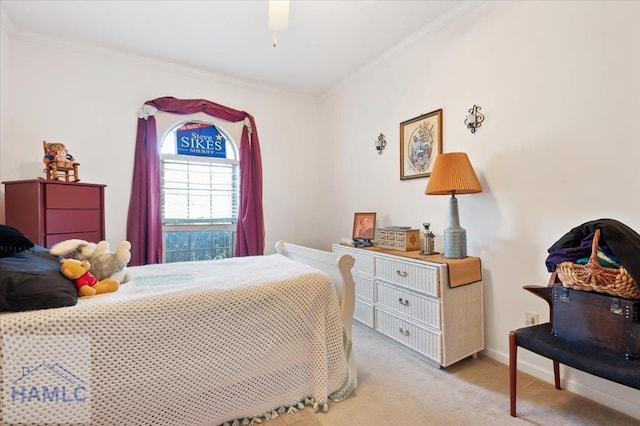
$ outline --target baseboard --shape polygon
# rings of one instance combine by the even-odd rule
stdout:
[[[640,407],[637,403],[640,398],[640,391],[603,379],[563,365],[561,365],[561,383],[563,388],[578,395],[582,396],[632,417],[640,420]],[[551,361],[545,359],[549,364],[549,368],[543,368],[518,357],[518,370],[526,373],[552,384],[554,383],[553,371]],[[507,354],[490,349],[484,349],[481,354],[495,360],[508,366],[509,359]],[[603,388],[619,389],[628,395],[630,399],[623,399],[615,395],[598,390]],[[592,384],[587,385],[573,379],[575,378],[583,378]],[[598,389],[594,388],[597,384]]]

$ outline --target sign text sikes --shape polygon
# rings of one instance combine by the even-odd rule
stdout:
[[[196,123],[192,123],[180,127],[177,131],[177,153],[181,155],[186,155],[210,157],[226,158],[226,139],[219,131],[216,126],[212,125]]]
[[[192,150],[200,149],[201,150],[213,150],[218,151],[222,150],[223,141],[219,140],[215,140],[210,136],[196,133],[192,133],[189,137],[183,136],[180,141],[180,147]]]

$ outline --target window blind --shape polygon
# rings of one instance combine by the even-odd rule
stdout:
[[[161,161],[161,172],[163,191],[162,206],[163,224],[168,225],[207,225],[236,223],[238,212],[238,166],[232,162],[225,163],[221,161],[201,160],[198,156],[192,159],[186,159],[166,158]]]

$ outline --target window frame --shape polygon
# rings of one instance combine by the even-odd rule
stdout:
[[[196,118],[188,118],[169,124],[158,141],[159,170],[161,174],[160,189],[160,203],[162,230],[163,257],[162,262],[166,263],[167,248],[166,243],[166,232],[181,232],[188,231],[192,232],[203,231],[232,231],[231,257],[234,257],[237,243],[237,231],[240,197],[240,180],[241,176],[238,145],[230,133],[220,124],[211,120]],[[164,180],[164,167],[165,161],[189,161],[190,157],[195,162],[201,163],[230,165],[235,178],[234,196],[236,200],[235,217],[231,217],[231,222],[199,224],[178,223],[172,224],[165,223],[164,210],[164,195],[165,191]],[[191,123],[213,125],[228,140],[228,146],[232,149],[234,158],[222,158],[184,155],[175,153],[163,153],[162,148],[168,136],[176,132],[181,126]],[[189,252],[196,251],[189,248]]]

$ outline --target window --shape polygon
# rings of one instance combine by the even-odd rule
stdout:
[[[160,159],[162,198],[163,248],[165,263],[183,261],[219,259],[233,257],[235,250],[239,192],[239,172],[238,149],[230,136],[221,126],[206,122],[188,121],[178,123],[165,132],[160,145]]]

